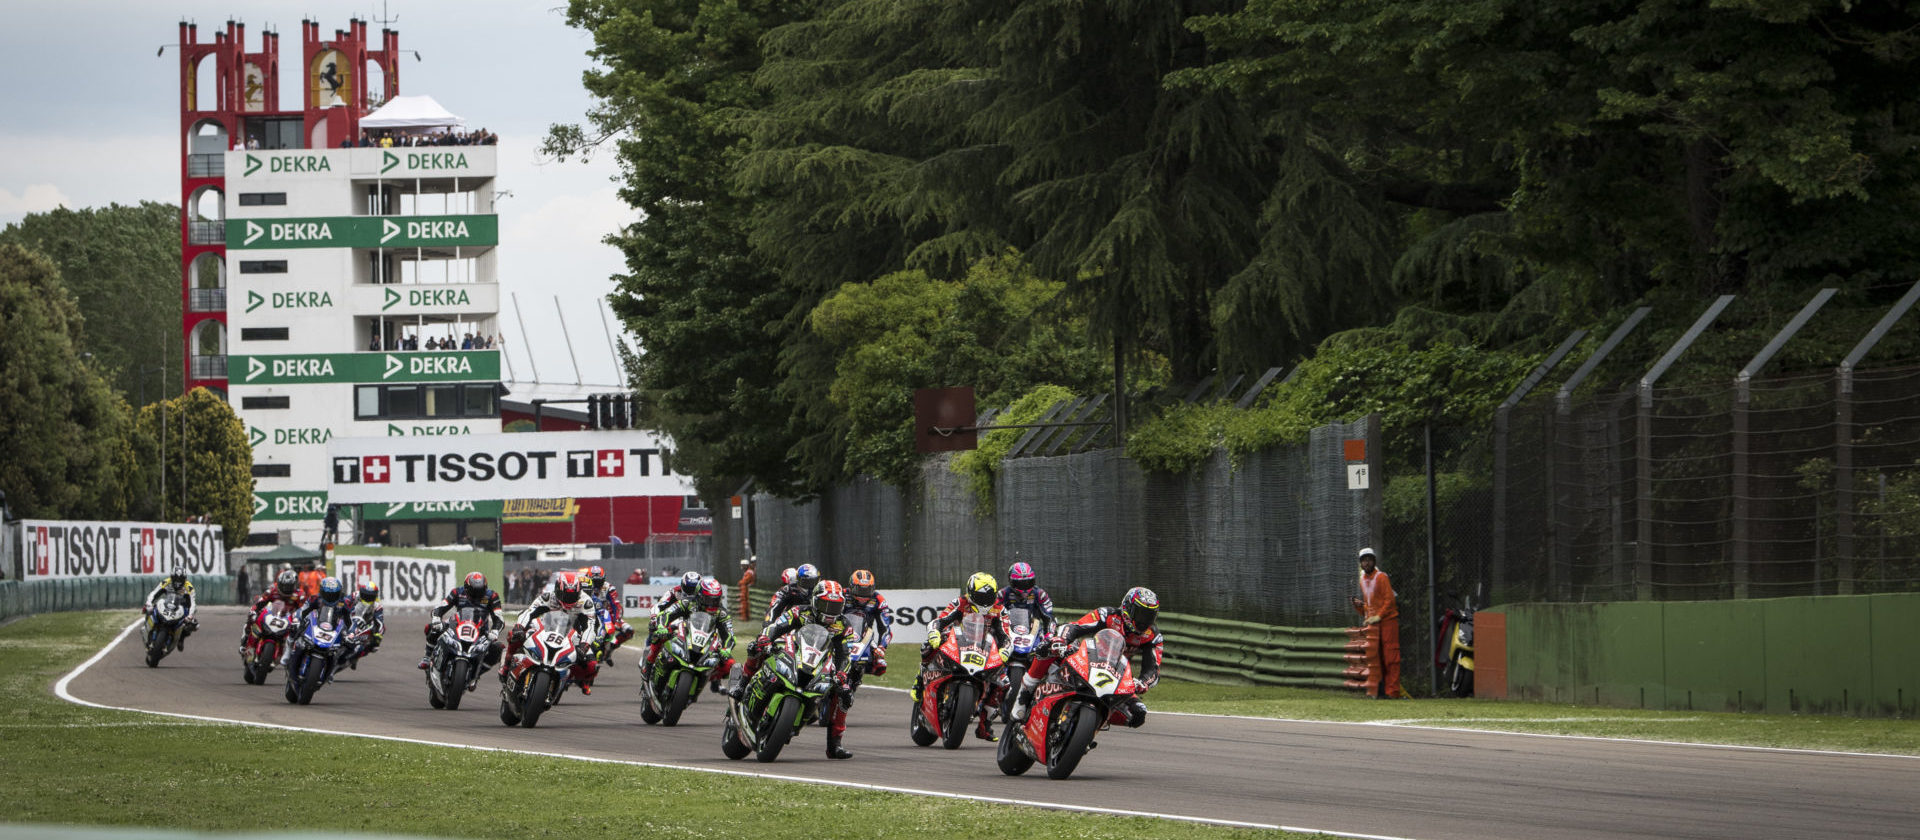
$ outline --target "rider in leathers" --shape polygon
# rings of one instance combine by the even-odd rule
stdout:
[[[771,623],[776,617],[795,607],[808,605],[817,584],[821,581],[819,571],[813,564],[803,564],[795,569],[794,579],[777,590],[770,600],[769,607],[763,620],[763,625]]]
[[[954,600],[945,606],[929,626],[928,634],[921,649],[922,669],[911,692],[911,699],[917,703],[927,677],[927,667],[932,663],[935,653],[943,643],[946,630],[964,619],[970,613],[983,613],[988,620],[987,626],[999,647],[1005,648],[1009,638],[1002,621],[1002,612],[997,585],[992,576],[984,573],[974,573]],[[988,674],[988,690],[983,692],[976,709],[976,738],[992,742],[997,740],[987,720],[987,713],[1004,697],[996,697],[991,687],[998,681]]]
[[[174,572],[163,579],[148,596],[143,607],[143,615],[151,613],[161,597],[169,592],[181,594],[185,602],[185,614],[180,623],[180,633],[176,644],[179,650],[184,652],[184,640],[197,629],[197,617],[195,619],[196,599],[193,594],[193,585],[184,572]]]
[[[441,604],[434,608],[424,629],[426,647],[418,668],[426,671],[430,666],[430,659],[434,646],[446,628],[444,617],[450,612],[467,607],[479,607],[485,611],[489,619],[487,631],[496,643],[488,649],[484,665],[490,666],[498,664],[501,650],[497,644],[499,631],[505,626],[500,614],[502,600],[496,591],[489,588],[484,574],[476,571],[468,573],[461,586],[451,589]]]
[[[510,632],[505,661],[499,671],[500,680],[504,682],[513,657],[519,653],[532,622],[550,613],[559,613],[570,618],[568,624],[575,633],[585,633],[591,629],[596,619],[592,600],[584,596],[582,584],[575,572],[560,572],[553,577],[551,590],[540,594],[526,611],[522,612]]]
[[[1011,716],[1015,722],[1024,721],[1033,700],[1034,690],[1077,639],[1111,627],[1124,638],[1126,656],[1141,655],[1141,665],[1135,680],[1138,690],[1128,703],[1128,727],[1138,727],[1144,722],[1147,710],[1140,698],[1158,682],[1164,640],[1153,623],[1159,607],[1157,595],[1142,586],[1128,590],[1119,607],[1101,607],[1073,623],[1060,626],[1054,635],[1056,645],[1054,655],[1034,660],[1022,681],[1020,692]]]
[[[844,701],[848,694],[845,677],[849,654],[848,645],[850,633],[842,617],[845,607],[844,588],[836,581],[824,581],[816,585],[809,605],[792,607],[764,626],[760,635],[748,648],[749,657],[742,671],[741,679],[729,685],[723,692],[738,701],[747,695],[743,687],[758,671],[771,649],[773,642],[786,634],[800,629],[810,622],[825,626],[831,635],[828,644],[839,683],[829,694],[824,715],[828,725],[826,753],[830,759],[848,759],[853,755],[841,745],[846,726],[846,707]]]
[[[710,684],[717,691],[720,684],[731,672],[736,661],[729,654],[735,643],[735,633],[730,615],[723,607],[722,600],[723,590],[717,579],[707,577],[702,580],[700,593],[692,599],[675,601],[665,612],[658,615],[658,630],[649,641],[649,646],[640,664],[645,680],[653,680],[653,668],[665,643],[671,636],[669,629],[675,621],[684,620],[696,611],[705,612],[712,616],[723,659],[709,676]]]
[[[260,616],[276,602],[286,604],[285,614],[290,617],[298,612],[304,601],[304,597],[299,588],[298,575],[287,569],[279,574],[274,584],[270,586],[254,602],[244,632],[240,653],[243,657],[248,655],[250,643],[259,636],[258,624]]]

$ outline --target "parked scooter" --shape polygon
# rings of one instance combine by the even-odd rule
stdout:
[[[1472,597],[1467,597],[1460,608],[1446,608],[1439,616],[1436,638],[1446,640],[1436,651],[1435,667],[1440,676],[1441,690],[1457,697],[1468,697],[1474,694],[1474,615],[1476,611]]]

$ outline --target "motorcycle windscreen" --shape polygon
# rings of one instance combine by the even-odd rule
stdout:
[[[826,660],[831,636],[828,630],[819,624],[809,623],[795,634],[797,642],[793,655],[799,669],[810,675],[819,673],[822,663]]]
[[[163,621],[170,623],[179,621],[184,615],[185,611],[184,602],[184,595],[176,593],[167,593],[162,599],[158,607],[158,614]]]
[[[1016,636],[1030,636],[1032,632],[1031,612],[1025,607],[1015,607],[1007,610],[1004,615],[1003,622],[1008,629],[1010,634]]]
[[[695,611],[686,620],[686,637],[690,647],[696,649],[705,649],[713,635],[714,619],[712,615],[703,611]]]
[[[1126,640],[1116,631],[1108,628],[1100,631],[1090,640],[1084,643],[1087,655],[1088,673],[1087,677],[1089,685],[1102,695],[1108,694],[1120,688],[1127,682],[1130,669],[1125,658]]]

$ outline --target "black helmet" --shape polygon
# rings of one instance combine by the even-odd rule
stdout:
[[[187,575],[183,572],[174,572],[168,576],[165,583],[168,588],[177,592],[183,590],[187,582]]]
[[[319,588],[319,599],[326,604],[336,604],[343,598],[345,588],[341,580],[333,576],[327,576],[321,582]]]
[[[1156,595],[1152,590],[1142,587],[1134,587],[1127,592],[1123,598],[1121,606],[1128,622],[1136,633],[1143,632],[1153,626],[1160,604]]]
[[[829,624],[843,615],[845,607],[845,592],[841,584],[835,581],[822,581],[815,586],[811,594],[811,607],[816,620],[824,624]]]
[[[279,573],[276,579],[275,586],[279,594],[284,597],[291,597],[298,590],[298,578],[296,573],[290,570],[286,570]]]

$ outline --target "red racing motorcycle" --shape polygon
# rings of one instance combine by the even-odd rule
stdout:
[[[921,698],[910,710],[909,735],[917,746],[928,746],[938,739],[946,749],[957,749],[963,741],[979,700],[995,683],[995,676],[1004,664],[987,615],[976,612],[967,614],[954,628],[948,631],[938,652],[923,674]]]
[[[1125,652],[1125,640],[1117,631],[1107,628],[1077,642],[1070,654],[1064,657],[1037,691],[1025,724],[1009,723],[1000,738],[996,757],[999,768],[1007,775],[1021,775],[1037,762],[1045,764],[1049,778],[1059,780],[1068,778],[1088,751],[1094,747],[1095,732],[1128,720],[1126,706],[1137,690]]]
[[[241,655],[244,670],[243,677],[248,684],[263,684],[271,671],[275,668],[282,651],[293,628],[291,615],[294,609],[285,601],[276,601],[249,617],[252,632],[248,633],[243,641]]]

